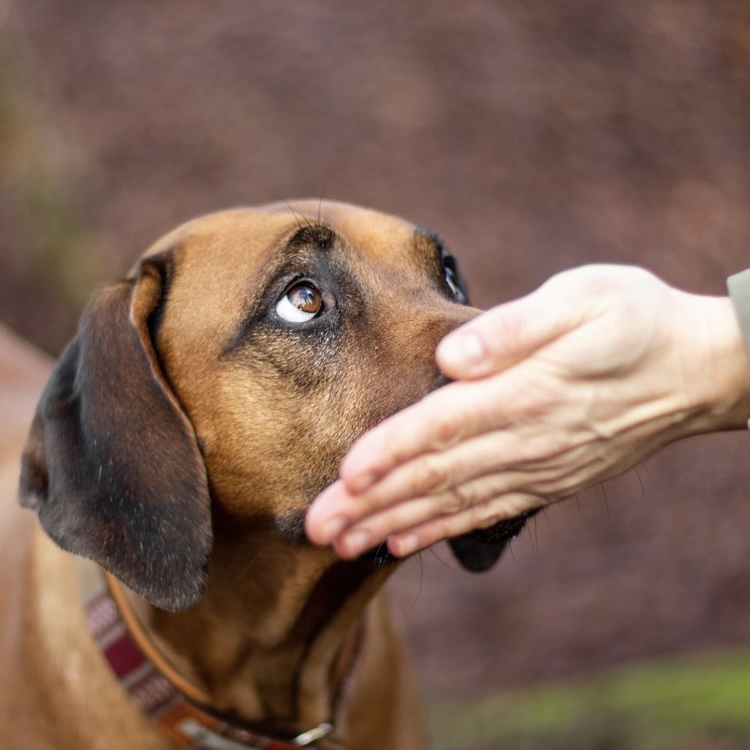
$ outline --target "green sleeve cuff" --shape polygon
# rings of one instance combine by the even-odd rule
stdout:
[[[727,280],[727,286],[740,326],[746,352],[750,358],[750,269],[730,276]]]

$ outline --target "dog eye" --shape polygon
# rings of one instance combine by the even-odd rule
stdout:
[[[467,299],[466,295],[463,290],[459,281],[458,272],[454,261],[452,257],[448,256],[443,260],[445,282],[454,298],[458,302],[462,304],[467,304]]]
[[[323,300],[320,291],[314,286],[308,282],[300,282],[291,287],[276,305],[276,312],[283,320],[293,323],[302,323],[310,320],[317,316],[323,309]]]

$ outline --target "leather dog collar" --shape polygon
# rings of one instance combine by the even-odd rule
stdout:
[[[325,739],[333,730],[332,724],[324,723],[291,739],[285,740],[274,738],[223,718],[207,709],[210,700],[177,673],[160,655],[133,614],[116,579],[96,566],[99,575],[80,576],[84,585],[84,605],[89,628],[95,640],[118,680],[139,710],[143,713],[168,737],[179,744],[198,750],[294,750],[300,747],[322,750],[335,750],[339,746]]]

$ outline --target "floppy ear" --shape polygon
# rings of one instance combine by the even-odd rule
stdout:
[[[168,253],[142,262],[134,278],[101,287],[84,311],[77,336],[63,353],[40,400],[23,456],[19,494],[22,505],[36,510],[44,530],[61,548],[96,561],[139,594],[165,609],[182,610],[196,603],[204,589],[212,540],[209,492],[205,466],[191,424],[171,390],[161,370],[150,332],[163,304]]]
[[[482,572],[491,568],[498,560],[510,540],[518,536],[526,525],[527,520],[536,514],[538,510],[532,510],[506,521],[501,521],[489,528],[477,530],[468,533],[448,540],[449,544],[455,556],[464,568],[473,572]]]

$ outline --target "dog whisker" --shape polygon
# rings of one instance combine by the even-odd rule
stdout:
[[[322,222],[322,207],[327,186],[328,182],[325,182],[321,190],[319,197],[318,209],[317,216],[317,222],[320,223]]]
[[[641,476],[638,469],[638,466],[634,466],[634,470],[639,482],[641,490],[642,497],[645,498],[646,494],[645,487]],[[645,468],[645,464],[641,464],[642,467]]]
[[[291,213],[300,229],[303,229],[310,226],[308,222],[304,221],[304,217],[301,212],[297,211],[291,204],[289,201],[285,200],[283,201]]]

